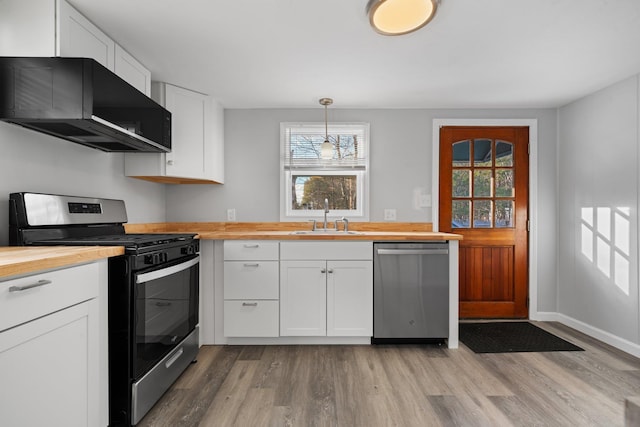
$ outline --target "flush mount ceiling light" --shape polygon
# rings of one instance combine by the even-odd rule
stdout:
[[[328,137],[328,130],[327,109],[328,105],[331,105],[334,101],[330,98],[320,98],[319,103],[325,107],[325,139],[321,146],[321,159],[328,160],[332,159],[333,155],[333,145],[329,142]]]
[[[409,33],[418,30],[427,24],[434,17],[437,7],[437,0],[369,0],[366,9],[371,26],[379,33],[385,35],[400,35]]]

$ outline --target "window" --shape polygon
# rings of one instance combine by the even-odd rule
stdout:
[[[282,150],[281,161],[281,220],[293,220],[316,219],[324,216],[324,199],[328,200],[331,217],[346,217],[350,219],[368,220],[368,171],[369,125],[365,123],[330,123],[328,128],[329,140],[333,147],[331,159],[321,158],[321,146],[325,139],[325,123],[281,123]]]

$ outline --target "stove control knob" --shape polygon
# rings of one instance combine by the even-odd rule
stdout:
[[[188,247],[184,247],[181,249],[181,253],[185,255],[190,255],[195,253],[195,250],[193,246],[186,246]]]
[[[153,265],[158,264],[161,262],[161,258],[159,253],[153,253],[155,254],[146,255],[144,258],[144,263]]]

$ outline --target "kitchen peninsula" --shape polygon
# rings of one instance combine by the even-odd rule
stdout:
[[[205,222],[201,223],[178,223],[126,224],[126,230],[130,233],[186,233],[197,233],[201,241],[201,311],[200,316],[201,334],[200,341],[204,344],[366,344],[370,342],[371,335],[355,336],[315,336],[323,332],[307,332],[314,336],[287,336],[295,333],[285,331],[280,318],[280,335],[273,333],[277,328],[277,302],[283,296],[282,277],[278,293],[278,267],[275,268],[271,295],[264,298],[263,305],[272,304],[271,314],[262,319],[272,327],[268,333],[261,329],[251,336],[244,328],[225,328],[225,319],[230,320],[228,309],[232,308],[225,286],[231,261],[242,261],[253,266],[259,261],[284,265],[282,258],[282,245],[286,242],[307,242],[303,249],[313,252],[308,259],[315,260],[318,252],[324,254],[326,260],[337,259],[353,260],[351,254],[336,258],[332,256],[337,244],[369,244],[369,248],[355,247],[337,252],[368,254],[370,264],[373,256],[373,242],[447,242],[449,249],[449,332],[447,342],[448,348],[458,348],[458,242],[463,237],[456,234],[433,232],[431,223],[353,223],[349,225],[350,234],[333,230],[312,232],[308,222],[249,222],[244,223]],[[230,257],[224,242],[241,242],[249,246],[270,247],[261,256],[238,258],[234,255]],[[236,300],[243,300],[246,308],[262,301],[255,296],[245,296]],[[364,259],[362,254],[356,259]]]

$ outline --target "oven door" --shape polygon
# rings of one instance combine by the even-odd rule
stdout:
[[[156,269],[134,274],[134,293],[135,303],[133,321],[133,371],[134,381],[142,376],[188,335],[198,325],[199,261],[199,256],[186,258],[182,258],[178,263],[160,266]]]

